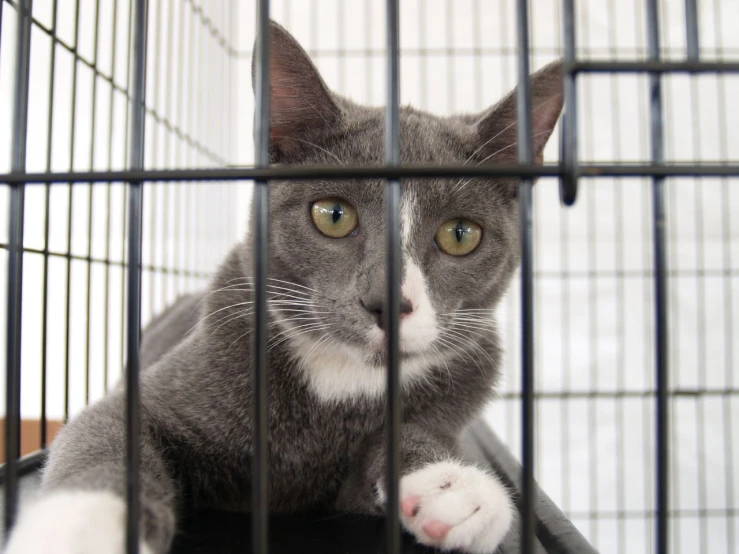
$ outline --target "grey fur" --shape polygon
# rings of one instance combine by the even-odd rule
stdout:
[[[241,310],[252,296],[244,278],[251,275],[251,250],[247,240],[233,249],[210,284],[210,293],[183,298],[147,328],[142,345],[141,410],[143,536],[157,552],[166,552],[183,511],[206,507],[247,512],[250,505],[251,391],[250,318]],[[324,308],[314,316],[332,326],[335,338],[359,348],[374,321],[358,302],[362,297],[384,295],[384,261],[383,182],[336,181],[274,182],[270,184],[270,276],[297,285]],[[375,487],[384,473],[383,399],[362,398],[328,403],[317,400],[302,377],[303,369],[287,341],[269,352],[270,506],[276,512],[294,512],[317,508],[378,513]],[[493,309],[502,296],[519,261],[515,182],[477,179],[466,185],[455,180],[404,180],[403,194],[413,197],[415,226],[403,250],[425,273],[432,304],[439,315],[462,308]],[[303,49],[277,24],[272,25],[272,162],[283,164],[381,164],[383,160],[383,110],[359,106],[328,91]],[[426,380],[403,389],[402,474],[452,453],[459,433],[491,398],[498,377],[499,341],[493,330],[479,330],[465,358],[448,351],[448,367],[432,367]],[[104,489],[124,494],[124,393],[121,386],[68,424],[54,443],[44,475],[44,488]],[[405,106],[401,109],[400,128],[403,163],[477,163],[515,138],[515,95],[479,116],[436,117]],[[330,239],[317,232],[308,215],[311,201],[335,195],[350,201],[359,212],[360,224],[356,237]],[[461,259],[445,255],[434,246],[433,237],[438,226],[448,218],[465,216],[484,227],[483,241],[476,251]],[[535,129],[552,129],[561,109],[560,65],[550,65],[533,78],[533,106],[550,99],[549,106],[535,113]],[[538,157],[548,135],[540,135],[536,143]],[[484,143],[507,126],[513,126],[482,148]],[[453,316],[439,316],[440,323],[451,324]],[[286,315],[284,303],[272,317]],[[492,155],[487,164],[504,158]]]

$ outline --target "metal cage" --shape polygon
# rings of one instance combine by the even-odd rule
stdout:
[[[32,0],[1,0],[0,13],[13,9],[18,15],[15,51],[11,169],[0,177],[9,189],[8,242],[0,246],[8,254],[7,353],[4,488],[6,533],[13,525],[19,499],[19,478],[39,467],[44,452],[21,458],[21,343],[24,259],[29,253],[43,256],[44,282],[51,279],[48,223],[43,249],[28,248],[24,242],[25,192],[36,187],[44,187],[48,222],[50,190],[69,184],[69,221],[72,217],[72,186],[88,185],[91,215],[94,189],[106,189],[109,209],[112,183],[126,183],[125,257],[112,261],[109,253],[97,261],[126,277],[120,306],[126,327],[121,323],[127,406],[127,553],[138,552],[139,486],[139,373],[138,352],[142,313],[142,277],[205,280],[207,263],[174,270],[143,262],[144,184],[166,184],[150,201],[173,201],[176,189],[211,191],[234,182],[252,182],[255,299],[254,324],[255,439],[253,452],[252,551],[268,553],[267,362],[267,252],[269,179],[296,180],[303,178],[381,178],[386,180],[388,341],[387,404],[388,485],[385,552],[401,552],[398,487],[400,402],[399,365],[400,240],[399,235],[400,180],[407,177],[519,177],[521,256],[521,399],[521,468],[492,437],[478,437],[520,493],[520,552],[537,552],[548,541],[550,551],[588,551],[588,542],[541,538],[548,533],[566,535],[572,529],[548,525],[537,511],[543,499],[534,481],[535,443],[535,290],[532,180],[537,177],[558,178],[561,202],[568,207],[576,201],[579,191],[601,177],[651,179],[651,230],[653,239],[654,381],[655,416],[655,552],[672,551],[669,539],[670,453],[670,350],[667,248],[669,223],[665,211],[666,179],[739,177],[739,162],[671,164],[665,161],[663,77],[674,74],[736,74],[739,62],[700,59],[697,1],[685,0],[686,59],[662,60],[658,0],[646,0],[647,58],[624,61],[583,59],[576,55],[575,0],[562,0],[563,49],[566,102],[563,118],[560,163],[540,166],[533,163],[530,94],[530,6],[526,0],[516,1],[516,52],[518,83],[518,164],[508,166],[400,166],[399,120],[399,1],[386,0],[386,167],[270,167],[268,150],[269,0],[257,1],[255,157],[254,167],[228,167],[233,136],[222,136],[225,111],[212,108],[197,128],[205,142],[152,108],[147,95],[161,95],[160,83],[146,83],[147,63],[161,64],[178,46],[158,44],[153,59],[146,32],[155,9],[157,25],[162,25],[162,2],[130,1],[128,22],[113,24],[127,30],[132,41],[123,51],[128,73],[122,85],[116,80],[118,57],[113,46],[110,75],[98,69],[97,22],[93,60],[80,56],[77,39],[69,43],[56,34],[57,0],[53,0],[54,23],[49,27],[32,15]],[[69,152],[70,170],[56,170],[50,158],[43,172],[27,172],[31,38],[34,31],[46,34],[52,44],[50,89],[53,96],[54,53],[59,46],[74,56],[75,86],[77,68],[82,65],[94,71],[93,83],[103,80],[110,84],[110,136],[114,134],[112,107],[114,93],[123,95],[129,122],[125,169],[115,169],[108,153],[108,171],[74,169],[75,151]],[[578,80],[591,74],[643,74],[648,76],[650,163],[583,163],[578,153]],[[228,80],[228,60],[241,56],[220,27],[193,0],[185,0],[188,22],[201,28],[201,36],[210,35],[224,61],[209,77]],[[151,120],[153,132],[164,132],[194,152],[192,159],[179,157],[171,164],[145,163],[145,129]],[[87,252],[75,256],[67,246],[67,313],[72,260],[87,261],[88,277],[93,256],[88,239]],[[42,388],[41,448],[47,445],[45,384]],[[233,86],[224,86],[222,104],[234,109]],[[49,288],[44,284],[44,314]],[[80,18],[80,1],[76,2],[75,18]],[[185,229],[173,222],[174,234]],[[181,90],[193,83],[178,82]],[[53,106],[48,106],[49,128]],[[552,515],[561,515],[552,504]],[[88,342],[90,332],[88,295]]]

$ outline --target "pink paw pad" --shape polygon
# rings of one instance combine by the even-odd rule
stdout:
[[[451,530],[452,526],[439,521],[432,520],[423,524],[422,527],[423,532],[430,538],[437,541],[443,539],[448,533]]]
[[[413,517],[418,513],[419,507],[419,497],[414,495],[410,495],[405,497],[401,500],[401,511],[405,517],[409,518]]]

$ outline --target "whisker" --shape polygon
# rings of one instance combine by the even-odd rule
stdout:
[[[463,349],[462,348],[463,357],[469,359],[474,362],[480,374],[484,377],[484,372],[480,364],[480,359],[478,354],[474,360],[471,353]],[[441,331],[440,336],[436,340],[448,345],[453,344],[450,339],[457,338],[453,336],[444,331]],[[447,338],[442,338],[443,335]]]
[[[310,357],[311,353],[317,348],[319,344],[327,338],[330,338],[331,335],[328,333],[324,333],[318,340],[305,355],[301,361],[301,365],[305,363]]]
[[[446,331],[447,332],[457,336],[464,341],[464,344],[468,344],[478,350],[486,356],[493,366],[496,366],[497,364],[490,354],[483,349],[478,343],[474,341],[464,334],[460,332],[447,328]],[[469,330],[467,330],[471,333],[486,339],[482,334]]]
[[[273,322],[270,322],[269,325],[278,325],[282,323],[293,321],[310,320],[318,320],[322,318],[316,317],[309,317],[305,316],[301,316],[291,317],[283,319],[278,320]]]
[[[211,331],[211,336],[219,329],[223,326],[231,322],[243,317],[249,317],[253,312],[252,308],[246,310],[230,316],[227,315],[212,323],[206,328],[206,330],[210,329],[212,326],[221,322],[216,328]]]
[[[330,311],[317,311],[301,309],[286,309],[278,306],[274,307],[281,312],[293,312],[297,313],[316,314],[330,314],[336,312]]]
[[[332,324],[310,324],[315,326],[314,327],[302,329],[299,331],[290,335],[283,337],[278,341],[268,348],[268,352],[269,351],[286,341],[296,336],[310,332],[331,328]]]
[[[294,326],[286,329],[278,333],[277,333],[270,337],[269,342],[274,342],[280,337],[286,335],[284,334],[290,333],[299,329],[312,326],[317,325],[317,323],[310,322],[312,323],[307,323]]]
[[[449,379],[449,383],[452,390],[454,390],[454,382],[452,374],[446,361],[437,346],[431,343],[430,347],[437,361],[443,363],[446,369]]]
[[[294,286],[300,288],[305,289],[317,294],[322,294],[316,290],[306,286],[296,283],[284,280],[273,278],[268,278],[268,280]],[[249,281],[253,282],[253,277],[247,276],[242,276],[244,277],[239,277],[231,279],[226,282],[231,282],[236,280]]]
[[[482,320],[478,320],[466,318],[457,318],[451,326],[453,327],[457,324],[462,327],[466,326],[493,331],[497,328],[497,324],[494,322]]]

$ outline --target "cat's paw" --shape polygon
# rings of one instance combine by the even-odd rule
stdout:
[[[458,549],[469,554],[492,554],[503,540],[513,522],[513,506],[505,489],[495,477],[477,468],[452,461],[431,464],[400,479],[401,519],[403,526],[415,536],[419,542],[445,550]]]
[[[126,506],[123,500],[109,492],[69,491],[59,491],[40,498],[21,510],[19,519],[12,532],[4,554],[47,554],[52,552],[56,554],[125,554],[125,534]],[[143,541],[139,549],[140,554],[154,554]]]

